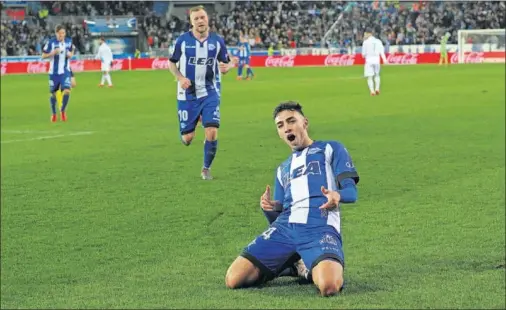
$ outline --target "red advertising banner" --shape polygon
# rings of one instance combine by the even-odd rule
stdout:
[[[361,54],[335,54],[333,55],[308,55],[286,56],[252,56],[250,63],[252,67],[287,67],[310,66],[344,66],[363,65],[365,62]],[[138,70],[168,70],[168,58],[142,58],[140,59],[118,59],[114,60],[111,68],[112,71],[123,70],[121,71]],[[47,73],[49,69],[49,62],[45,61],[37,61],[33,62],[1,62],[1,75],[12,74],[30,74]],[[435,64],[439,62],[440,57],[440,53],[427,53],[419,54],[399,53],[386,55],[389,65],[402,65]],[[465,54],[465,63],[504,62],[505,56],[505,52],[472,52]],[[73,72],[100,71],[101,65],[99,60],[72,60],[70,65]],[[458,63],[458,55],[450,52],[448,56],[451,64]]]

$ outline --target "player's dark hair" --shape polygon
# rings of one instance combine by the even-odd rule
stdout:
[[[302,110],[302,106],[298,103],[294,101],[287,101],[279,104],[274,110],[273,114],[273,118],[275,119],[277,115],[281,112],[286,110],[291,111],[295,111],[299,113],[303,116],[304,116],[304,114]]]
[[[55,28],[55,33],[59,32],[61,30],[66,28],[62,25],[57,25]]]

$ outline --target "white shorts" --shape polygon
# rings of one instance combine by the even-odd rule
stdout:
[[[371,77],[377,75],[379,75],[380,71],[380,64],[368,64],[366,63],[364,67],[364,77]]]
[[[101,66],[101,70],[102,72],[106,71],[109,72],[111,68],[110,63],[104,63],[102,62]]]

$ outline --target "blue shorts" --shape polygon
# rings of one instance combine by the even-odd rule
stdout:
[[[68,74],[54,75],[50,75],[49,78],[49,89],[50,93],[53,93],[59,90],[71,89],[71,76],[69,72]]]
[[[274,222],[269,228],[250,243],[242,252],[241,256],[251,261],[262,273],[261,277],[268,281],[274,278],[282,271],[300,257],[310,272],[320,262],[326,259],[331,259],[337,261],[344,267],[344,254],[342,248],[341,236],[333,226],[327,226],[309,227],[303,224],[287,224]]]
[[[249,57],[247,58],[239,58],[239,66],[249,65],[250,63],[250,59]]]
[[[194,132],[200,116],[202,116],[202,125],[205,127],[211,127],[220,128],[220,98],[216,93],[211,95],[193,100],[178,100],[178,114],[180,133],[182,135]]]

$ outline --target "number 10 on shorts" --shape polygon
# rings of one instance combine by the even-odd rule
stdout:
[[[180,122],[184,122],[188,120],[188,111],[184,110],[178,110],[178,114],[179,116]]]

